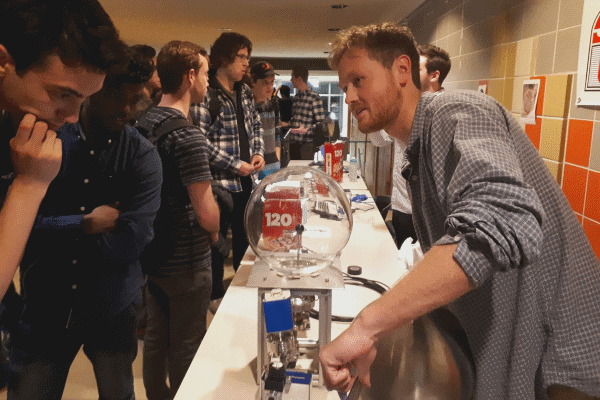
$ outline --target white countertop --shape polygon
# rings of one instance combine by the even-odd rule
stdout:
[[[258,399],[259,387],[256,380],[258,295],[258,289],[245,287],[245,283],[251,271],[254,256],[249,250],[225,296],[185,377],[174,400],[222,399],[226,400],[249,399]],[[345,271],[349,265],[357,265],[362,267],[363,271],[362,277],[379,281],[391,286],[406,272],[398,266],[396,246],[370,196],[362,179],[356,182],[348,182],[346,175],[341,187],[352,190],[352,194],[365,194],[369,196],[368,204],[372,204],[373,208],[367,211],[356,210],[353,215],[353,229],[348,243],[342,252],[340,259],[342,270]],[[378,294],[362,287],[347,285],[345,289],[333,290],[333,315],[354,316],[366,305],[377,298]],[[323,388],[312,386],[311,391],[311,399],[339,400],[337,392],[328,392]],[[331,335],[333,339],[346,328],[348,324],[333,322]],[[319,321],[311,320],[311,331],[316,329]],[[308,162],[291,161],[290,165],[307,165]]]

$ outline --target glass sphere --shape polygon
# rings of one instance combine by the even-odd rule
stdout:
[[[256,255],[271,268],[288,277],[312,275],[333,263],[339,256],[349,239],[352,228],[352,215],[349,199],[339,184],[331,177],[318,169],[309,167],[289,167],[266,176],[253,191],[247,205],[245,213],[245,225],[249,243]]]

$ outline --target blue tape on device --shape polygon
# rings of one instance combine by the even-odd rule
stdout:
[[[265,317],[266,329],[267,333],[280,332],[293,329],[293,319],[291,305],[291,298],[276,300],[264,302],[263,306]]]

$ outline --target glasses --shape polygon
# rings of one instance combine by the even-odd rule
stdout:
[[[236,60],[243,61],[250,61],[250,57],[249,55],[241,54],[237,54],[235,57]]]

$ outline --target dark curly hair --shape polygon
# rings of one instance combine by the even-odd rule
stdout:
[[[233,63],[237,54],[240,49],[245,48],[248,50],[248,54],[250,57],[252,50],[252,42],[245,36],[241,34],[233,32],[223,32],[216,40],[211,47],[210,56],[210,68],[215,70]]]
[[[133,47],[130,47],[123,62],[114,66],[109,71],[105,79],[105,85],[112,85],[114,86],[127,83],[132,84],[139,84],[148,82],[154,73],[155,67],[152,59],[147,57],[144,53]]]

